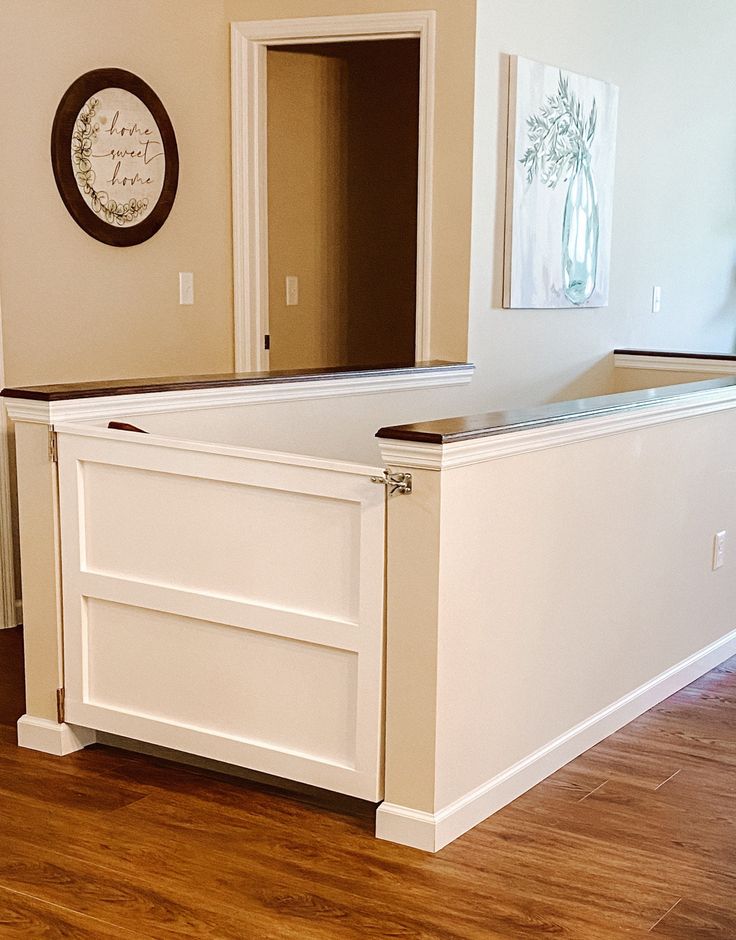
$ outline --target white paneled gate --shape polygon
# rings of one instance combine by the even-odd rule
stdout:
[[[382,741],[385,489],[369,482],[381,469],[290,455],[175,441],[160,437],[87,427],[61,426],[58,436],[64,622],[65,720],[70,723],[184,751],[375,801],[382,799]]]

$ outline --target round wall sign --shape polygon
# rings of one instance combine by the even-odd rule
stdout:
[[[163,225],[172,207],[177,190],[179,165],[176,138],[169,118],[158,96],[143,80],[125,70],[109,68],[87,72],[75,81],[62,97],[53,122],[51,152],[54,175],[62,200],[75,221],[91,236],[114,247],[134,245],[147,240]]]

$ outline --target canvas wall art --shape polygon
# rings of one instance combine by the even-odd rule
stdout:
[[[608,303],[618,88],[608,83],[520,57],[511,57],[504,289],[504,307],[517,308],[602,307]]]

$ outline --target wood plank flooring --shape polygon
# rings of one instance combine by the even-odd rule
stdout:
[[[271,787],[99,745],[62,759],[16,748],[14,722],[23,710],[20,630],[0,631],[0,938],[231,938],[239,940],[363,940],[371,938],[438,940],[510,940],[549,937],[589,940],[636,937],[657,940],[734,940],[736,933],[736,659],[715,670],[561,770],[501,812],[434,856],[373,839],[373,806],[317,793],[287,793]]]

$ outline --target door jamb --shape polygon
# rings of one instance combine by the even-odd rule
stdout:
[[[0,629],[17,626],[20,622],[20,603],[16,598],[14,551],[10,473],[8,422],[5,404],[0,399]],[[0,316],[0,388],[5,386],[4,369],[4,359],[2,337],[2,322]]]

